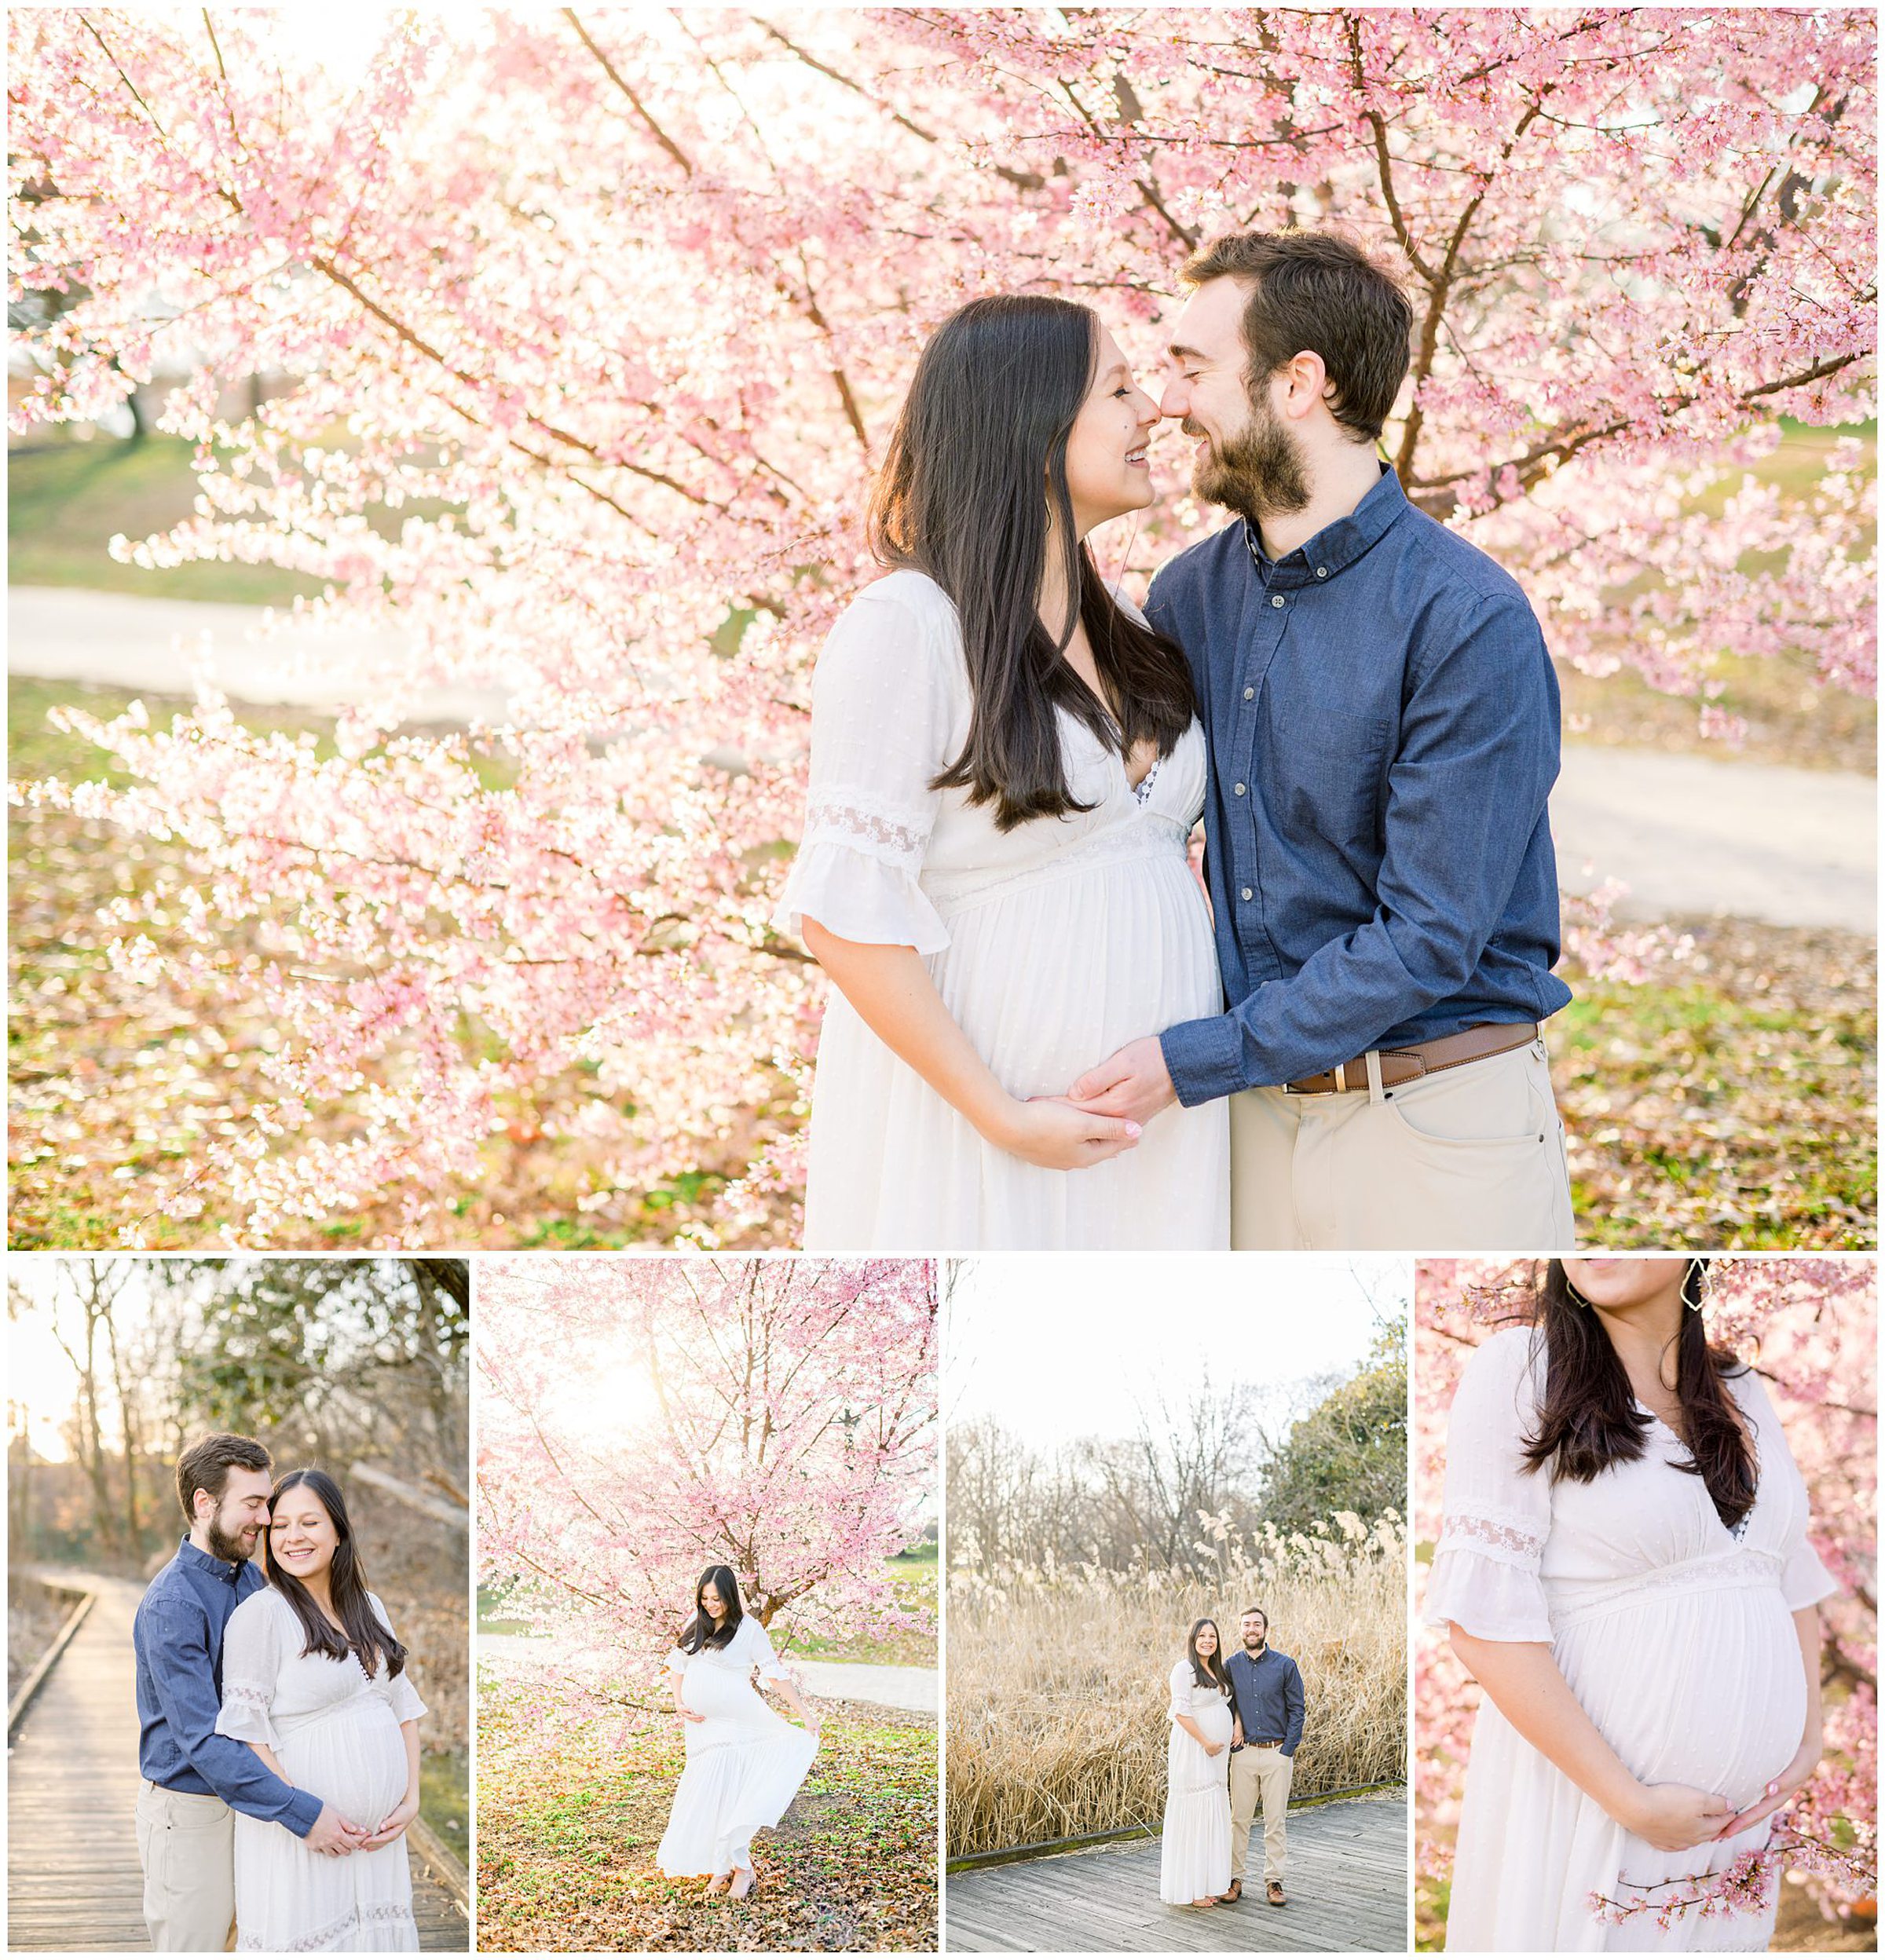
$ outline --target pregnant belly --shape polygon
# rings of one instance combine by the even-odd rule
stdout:
[[[947,917],[952,944],[928,963],[940,994],[976,1049],[1011,1092],[1025,1095],[1062,1093],[1074,1078],[1128,1040],[1221,1009],[1221,993],[1206,901],[1182,854],[1177,850],[1080,869],[957,911]]]
[[[1795,1628],[1777,1587],[1666,1595],[1568,1629],[1556,1644],[1559,1662],[1581,1704],[1633,1775],[1647,1783],[1676,1783],[1722,1794],[1738,1808],[1748,1807],[1791,1759],[1799,1745],[1806,1706],[1804,1676]]]
[[[287,1779],[361,1823],[375,1824],[402,1801],[408,1785],[404,1739],[390,1706],[379,1699],[363,1697],[343,1710],[286,1735],[278,1753]]]
[[[696,1660],[690,1664],[683,1677],[683,1699],[689,1709],[706,1719],[685,1725],[689,1750],[713,1746],[784,1724],[759,1695],[744,1674]]]
[[[1233,1729],[1233,1713],[1228,1703],[1218,1702],[1208,1705],[1194,1712],[1194,1717],[1202,1733],[1212,1742],[1229,1743]]]

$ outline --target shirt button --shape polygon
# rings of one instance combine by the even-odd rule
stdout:
[[[1241,888],[1241,897],[1243,901],[1250,901],[1254,896],[1253,888],[1246,886]]]
[[[1320,566],[1316,569],[1316,576],[1319,579],[1326,578],[1328,575],[1328,569],[1325,566]]]
[[[1244,783],[1239,782],[1234,785],[1234,794],[1240,797],[1246,794],[1246,786]]]
[[[1279,609],[1284,607],[1287,602],[1285,598],[1281,594],[1272,596],[1271,603],[1273,608]]]
[[[1243,692],[1243,697],[1246,701],[1254,700],[1255,690],[1254,686],[1246,686]]]

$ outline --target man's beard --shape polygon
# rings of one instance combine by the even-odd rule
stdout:
[[[1253,1640],[1246,1637],[1245,1645],[1246,1651],[1262,1651],[1267,1645],[1267,1636]]]
[[[226,1563],[238,1564],[243,1563],[252,1555],[254,1539],[245,1547],[240,1537],[231,1537],[224,1532],[217,1519],[212,1519],[207,1526],[207,1548],[211,1556]]]
[[[1254,403],[1246,429],[1224,440],[1206,437],[1206,448],[1194,469],[1193,490],[1199,496],[1233,510],[1253,522],[1301,511],[1309,503],[1310,489],[1300,449],[1287,426],[1265,404]],[[1187,419],[1181,425],[1187,434],[1207,434]]]

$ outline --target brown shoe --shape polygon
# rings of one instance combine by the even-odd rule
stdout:
[[[1268,1881],[1267,1885],[1267,1893],[1268,1903],[1273,1906],[1280,1907],[1285,1904],[1285,1896],[1281,1882],[1277,1881]]]
[[[1241,1899],[1243,1881],[1241,1878],[1232,1880],[1229,1888],[1225,1893],[1216,1896],[1219,1903],[1233,1904],[1238,1903]]]

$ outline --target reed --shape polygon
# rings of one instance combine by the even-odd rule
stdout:
[[[1298,1797],[1406,1777],[1407,1540],[1404,1525],[1391,1513],[1371,1529],[1345,1512],[1330,1529],[1219,1547],[1217,1568],[1206,1577],[1156,1572],[1126,1574],[1089,1565],[1003,1571],[979,1571],[970,1550],[950,1571],[947,1625],[946,1845],[951,1857],[1161,1822],[1166,1796],[1167,1677],[1194,1619],[1209,1614],[1235,1644],[1238,1612],[1254,1603],[1269,1613],[1274,1644],[1297,1660],[1304,1677],[1308,1717],[1293,1783]]]

